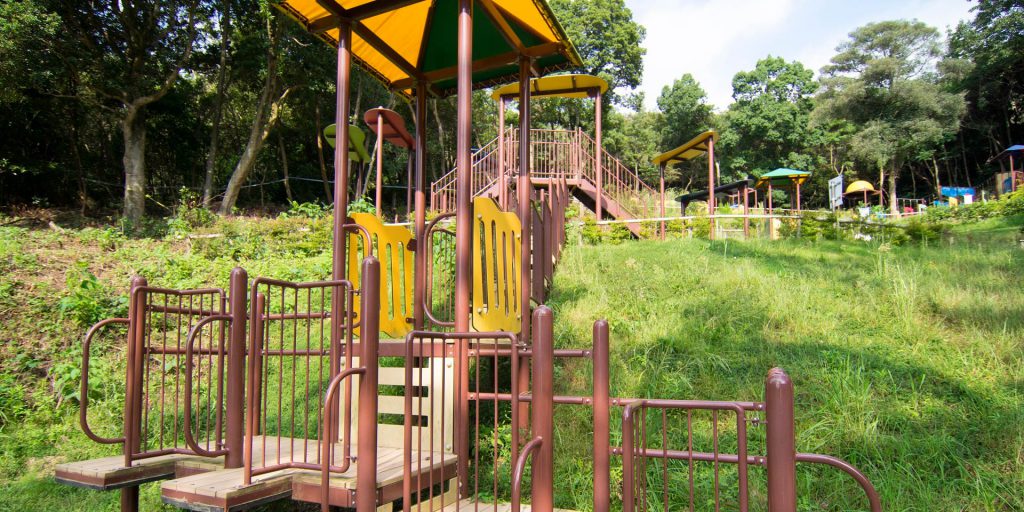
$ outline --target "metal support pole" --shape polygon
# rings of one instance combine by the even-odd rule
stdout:
[[[665,165],[663,162],[660,166],[660,216],[664,219],[666,214],[665,209]],[[666,236],[666,224],[663,219],[660,224],[660,229],[661,239],[664,240]]]
[[[229,333],[226,394],[226,452],[224,464],[225,468],[238,468],[242,466],[243,458],[245,383],[246,338],[248,277],[246,271],[239,266],[231,270],[229,292],[231,323]]]
[[[383,146],[384,141],[383,132],[383,115],[378,112],[377,121],[376,159],[376,181],[375,200],[376,216],[381,219],[382,211],[382,190],[383,186],[382,177],[382,168]]]
[[[471,77],[472,71],[472,30],[473,0],[459,0],[458,21],[457,103],[456,214],[456,283],[454,317],[454,332],[468,332],[470,328],[470,301],[472,270],[472,227],[473,221],[471,195],[472,164],[470,150],[472,125],[471,127],[472,97]],[[460,459],[467,457],[467,453],[459,453]]]
[[[743,191],[744,224],[744,238],[747,239],[749,238],[749,192],[748,187],[744,185],[742,189]]]
[[[144,393],[143,384],[143,347],[145,336],[145,292],[136,292],[137,289],[147,286],[147,280],[140,276],[134,276],[131,282],[130,288],[128,345],[127,356],[125,416],[124,425],[124,441],[123,450],[125,467],[131,467],[133,454],[139,451],[140,443],[142,397]],[[122,512],[137,512],[139,508],[139,486],[121,488],[120,503]]]
[[[413,191],[415,187],[414,182],[414,146],[410,146],[407,156],[407,195],[406,199],[407,213],[405,218],[406,222],[412,221],[412,213],[414,197],[414,192]]]
[[[348,115],[350,107],[351,45],[352,33],[351,24],[345,20],[340,20],[338,27],[336,103],[335,124],[335,168],[332,255],[332,279],[341,280],[346,278],[347,272],[346,234],[343,226],[347,220],[349,164],[349,130]],[[341,325],[345,308],[345,298],[342,293],[333,293],[331,299],[330,346],[340,346],[343,329]],[[331,360],[331,378],[337,373],[337,361]],[[371,248],[366,248],[367,254]]]
[[[532,478],[531,510],[535,512],[551,512],[553,508],[553,362],[554,355],[553,342],[553,312],[546,306],[539,306],[534,313],[533,332],[534,343],[533,348],[534,369],[533,384],[533,406],[532,427],[534,436],[542,439],[542,444],[534,459]]]
[[[503,96],[498,99],[499,106],[498,119],[498,161],[499,205],[502,210],[506,211],[508,207],[507,194],[506,160],[505,133],[505,97]]]
[[[714,142],[714,137],[709,137],[707,141],[708,169],[709,183],[709,188],[708,192],[709,196],[708,203],[709,225],[709,240],[715,240],[715,222],[714,218],[715,210],[715,198],[714,191],[715,187]]]
[[[425,328],[425,297],[427,268],[429,264],[427,260],[429,240],[426,231],[426,188],[425,167],[427,146],[426,145],[426,121],[427,101],[426,84],[421,82],[416,85],[415,112],[415,179],[415,227],[416,245],[414,255],[414,328],[419,331]]]
[[[796,211],[799,212],[801,211],[800,185],[800,184],[799,180],[798,182],[797,180],[795,184],[795,189],[796,201],[795,203],[796,207]]]
[[[594,94],[595,102],[595,163],[596,185],[596,217],[598,221],[602,220],[603,171],[602,160],[602,153],[603,149],[602,142],[602,98],[599,90]]]
[[[767,423],[766,430],[766,456],[769,512],[796,512],[796,482],[795,467],[796,457],[795,440],[793,384],[788,375],[780,368],[773,368],[768,373],[765,383],[765,399]]]
[[[360,363],[365,370],[360,380],[359,399],[357,476],[356,508],[357,512],[375,512],[377,508],[377,427],[378,405],[378,363],[380,292],[380,262],[374,257],[370,256],[363,260],[362,269],[363,290],[361,300]]]
[[[520,87],[519,98],[519,172],[516,186],[518,215],[521,225],[520,255],[522,259],[519,263],[520,275],[520,340],[529,345],[531,329],[531,294],[532,286],[531,263],[535,260],[532,256],[533,212],[531,202],[532,185],[531,181],[530,140],[531,112],[530,59],[522,56],[519,63],[519,83]],[[521,357],[518,367],[518,374],[519,394],[529,390],[531,358]],[[519,406],[519,418],[527,418],[529,413],[529,406],[522,402]],[[523,425],[521,437],[527,439],[527,427]],[[533,272],[540,272],[539,268],[533,267]]]
[[[473,222],[471,196],[472,165],[470,150],[471,137],[472,53],[472,30],[473,0],[458,0],[457,38],[457,118],[456,131],[457,135],[456,208],[456,251],[454,325],[454,332],[469,332],[471,312],[472,258],[472,230]],[[469,498],[469,410],[467,397],[469,382],[468,356],[465,349],[460,349],[455,372],[460,392],[456,395],[456,440],[457,472],[459,476],[459,494],[461,498]]]
[[[610,503],[610,435],[609,425],[610,417],[609,408],[610,404],[609,375],[609,323],[605,320],[598,320],[593,327],[593,408],[594,444],[593,448],[594,460],[594,512],[609,512]]]

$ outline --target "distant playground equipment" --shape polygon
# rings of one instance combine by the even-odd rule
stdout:
[[[1000,171],[994,176],[994,191],[997,198],[1005,194],[1015,191],[1024,184],[1024,149],[1024,145],[1012,145],[986,162],[990,164],[997,161],[1000,167]],[[1016,167],[1016,163],[1021,163],[1020,167]]]
[[[785,168],[779,168],[764,174],[757,178],[755,188],[767,188],[766,198],[768,211],[770,215],[774,210],[773,203],[773,189],[790,187],[793,191],[792,199],[793,209],[797,212],[801,211],[801,185],[807,181],[811,175],[810,172]]]
[[[846,196],[851,197],[861,196],[862,202],[865,206],[869,204],[868,199],[868,195],[877,195],[881,193],[875,189],[872,183],[862,180],[857,180],[852,182],[846,187],[845,194]]]
[[[666,167],[673,164],[692,160],[705,154],[708,156],[708,189],[702,195],[706,194],[709,220],[709,237],[713,240],[715,236],[715,222],[716,202],[715,193],[716,169],[714,151],[714,146],[719,137],[715,130],[707,130],[679,146],[663,153],[653,158],[652,162],[658,166],[662,192],[664,188],[664,179]],[[663,238],[665,233],[665,224],[662,220],[660,227]],[[664,218],[664,200],[662,200],[661,214]]]
[[[179,290],[150,286],[142,276],[131,280],[127,318],[106,319],[87,331],[82,348],[80,424],[86,436],[100,444],[120,445],[121,455],[57,465],[55,480],[89,489],[121,491],[121,512],[138,511],[140,485],[160,480],[163,502],[186,510],[229,512],[287,499],[317,504],[322,512],[342,507],[360,512],[487,510],[493,512],[522,511],[524,482],[530,487],[529,511],[554,512],[555,462],[554,407],[583,407],[592,418],[592,448],[579,456],[593,459],[593,511],[608,512],[621,497],[621,511],[670,510],[669,490],[688,499],[709,507],[796,512],[798,503],[797,462],[832,466],[856,479],[872,512],[882,510],[877,493],[862,472],[835,457],[797,452],[793,381],[778,367],[766,372],[762,402],[611,397],[609,322],[595,321],[590,346],[555,350],[553,311],[542,304],[565,239],[565,215],[571,187],[591,187],[599,208],[619,204],[624,217],[643,199],[658,196],[577,129],[534,141],[530,124],[531,76],[581,66],[581,60],[544,1],[483,0],[393,1],[286,0],[273,4],[338,51],[331,272],[321,281],[296,283],[232,270],[228,287]],[[375,109],[365,119],[377,125],[379,162],[384,139],[413,148],[411,227],[384,223],[379,214],[348,214],[350,162],[368,162],[360,130],[348,124],[352,62],[415,104],[415,136],[404,137],[386,111]],[[91,338],[113,324],[123,324],[126,365],[122,430],[106,438],[89,427],[89,368]],[[427,223],[426,140],[427,99],[456,94],[457,164],[451,181],[431,190],[446,210]],[[521,112],[516,146],[500,138],[494,147],[471,153],[472,89],[518,78]],[[555,396],[555,358],[580,360],[593,371],[589,388],[576,396]],[[519,163],[505,167],[505,149],[518,149]],[[513,196],[503,183],[513,168],[518,179]],[[713,158],[709,158],[710,200],[714,204]],[[612,457],[620,457],[622,471],[612,480]],[[708,156],[713,156],[714,135],[706,138]],[[600,101],[599,86],[587,93]],[[612,417],[620,432],[612,439]]]

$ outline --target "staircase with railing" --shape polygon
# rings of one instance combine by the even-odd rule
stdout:
[[[531,134],[530,168],[532,185],[542,187],[558,180],[565,180],[576,198],[593,211],[597,211],[599,191],[602,215],[620,220],[638,219],[658,213],[657,206],[661,198],[659,192],[643,181],[639,175],[601,147],[601,166],[597,166],[597,143],[581,130],[532,129]],[[499,144],[499,137],[494,138],[472,155],[471,191],[474,198],[481,196],[499,198],[503,189],[507,192],[514,184],[519,171],[519,139],[517,130],[510,130],[504,134],[503,144]],[[431,209],[444,213],[455,209],[456,169],[451,170],[431,185]],[[640,234],[640,223],[626,223],[627,227],[636,235]],[[515,194],[506,194],[512,199]]]

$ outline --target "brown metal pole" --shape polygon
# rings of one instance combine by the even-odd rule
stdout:
[[[664,240],[666,236],[666,224],[664,220],[665,214],[665,165],[663,162],[660,166],[660,217],[664,218],[660,222],[661,239]]]
[[[499,204],[502,210],[507,210],[507,179],[505,173],[506,169],[505,152],[505,99],[503,96],[498,99],[499,106],[498,121],[499,126],[498,135],[498,150],[499,200]]]
[[[766,458],[768,493],[768,512],[796,512],[796,487],[795,464],[796,457],[795,440],[793,384],[788,375],[780,368],[773,368],[768,373],[765,383],[765,401],[767,422],[766,433]]]
[[[797,212],[801,212],[801,206],[800,187],[800,183],[798,180],[795,185],[796,203],[796,208]]]
[[[538,512],[551,512],[553,508],[553,353],[553,312],[546,306],[539,306],[534,313],[533,332],[534,343],[533,348],[534,369],[533,382],[533,408],[532,425],[533,435],[542,439],[542,444],[534,459],[532,478],[531,510]]]
[[[357,512],[375,512],[377,508],[377,422],[378,364],[380,293],[380,262],[371,256],[364,259],[362,267],[361,327],[360,331],[361,363],[365,370],[361,378],[359,391],[358,446],[356,508]]]
[[[239,266],[230,271],[230,308],[231,322],[228,350],[226,396],[226,443],[225,468],[240,468],[243,462],[243,442],[245,430],[244,422],[246,339],[248,278],[246,271]]]
[[[408,151],[407,162],[407,212],[405,219],[407,222],[411,221],[414,196],[414,160],[414,146],[411,146]]]
[[[609,323],[605,320],[598,320],[593,327],[593,390],[594,394],[593,403],[594,447],[594,512],[609,512],[610,503],[610,436],[609,425],[610,417],[609,408],[610,404],[609,375]]]
[[[131,279],[129,310],[129,323],[127,355],[128,367],[126,374],[126,397],[124,415],[124,465],[129,468],[132,464],[132,455],[139,449],[140,417],[138,412],[141,408],[142,389],[141,366],[143,359],[139,354],[144,337],[145,309],[145,294],[135,293],[136,289],[147,286],[147,280],[139,275]],[[139,508],[139,486],[121,488],[120,494],[120,508],[122,512],[137,512]],[[136,404],[140,404],[137,409]]]
[[[520,246],[521,260],[518,264],[520,269],[519,313],[521,323],[520,338],[525,344],[530,344],[531,320],[531,295],[532,285],[531,264],[534,259],[531,253],[533,245],[532,241],[533,213],[530,197],[532,192],[530,150],[531,102],[530,75],[530,60],[526,57],[520,57],[519,82],[520,87],[519,100],[519,172],[516,186],[518,215],[521,225],[521,235]],[[531,358],[521,357],[518,367],[518,392],[523,393],[529,389]],[[529,405],[520,402],[519,409],[519,418],[526,418],[529,414]],[[522,421],[521,438],[527,438],[528,426]],[[533,272],[541,272],[535,266]]]
[[[415,142],[415,234],[417,242],[414,254],[414,328],[419,331],[425,328],[425,305],[427,268],[430,262],[426,259],[428,254],[427,247],[431,243],[427,236],[426,229],[426,187],[425,174],[426,150],[426,121],[427,101],[426,84],[421,82],[416,85],[415,112],[415,125],[416,135]]]
[[[603,149],[602,142],[602,98],[599,89],[595,94],[595,154],[596,194],[596,216],[598,221],[602,220],[602,198],[603,192],[602,153]]]
[[[345,279],[347,274],[346,234],[343,227],[347,218],[349,166],[349,129],[348,116],[350,104],[351,44],[352,35],[351,24],[346,20],[340,20],[338,30],[335,130],[335,168],[332,253],[332,279],[337,280]],[[330,347],[340,346],[343,330],[341,325],[345,308],[345,298],[343,293],[334,292],[331,297]],[[331,379],[338,373],[337,358],[331,361]]]
[[[378,112],[377,120],[376,163],[376,179],[375,202],[376,216],[381,219],[382,211],[381,203],[382,201],[382,168],[383,146],[384,139],[383,136],[383,116]]]
[[[472,223],[471,185],[472,173],[470,146],[471,142],[472,48],[472,28],[473,0],[459,0],[458,21],[457,126],[456,225],[456,282],[454,319],[456,332],[468,332],[470,328],[470,301],[472,270]],[[467,455],[461,453],[460,461]]]
[[[749,238],[749,190],[745,184],[742,189],[743,191],[744,224],[744,237],[745,239]]]
[[[471,134],[472,30],[473,0],[458,0],[457,120],[456,231],[456,249],[454,327],[455,332],[469,332],[471,311],[472,241],[471,175],[472,171],[470,150]],[[462,348],[456,362],[455,374],[458,381],[456,400],[456,440],[457,472],[459,476],[460,498],[469,497],[469,457],[468,354]]]
[[[714,190],[715,186],[714,161],[714,138],[710,137],[707,141],[709,188],[708,192],[709,196],[708,204],[709,222],[709,240],[715,240],[715,223],[714,219],[715,211],[715,199]]]

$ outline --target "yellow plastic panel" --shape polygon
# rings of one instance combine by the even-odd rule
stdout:
[[[504,331],[518,333],[521,328],[519,276],[522,262],[521,253],[522,228],[518,218],[515,214],[501,211],[493,199],[478,196],[474,201],[473,250],[473,296],[472,313],[473,327],[478,331]]]
[[[413,316],[413,282],[414,253],[408,248],[414,236],[406,227],[397,225],[385,225],[375,215],[363,213],[353,213],[351,218],[368,232],[371,240],[373,254],[378,258],[381,264],[380,307],[380,330],[391,337],[400,338],[412,330],[412,324],[408,319]],[[348,278],[356,288],[360,288],[360,263],[366,252],[364,235],[360,232],[350,234],[348,242]],[[358,318],[360,302],[356,301],[354,311]]]

